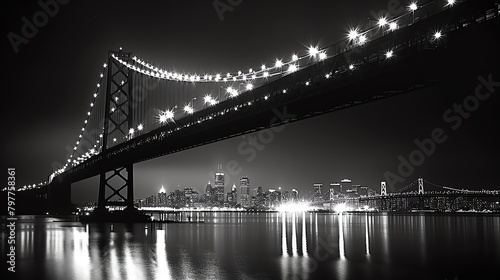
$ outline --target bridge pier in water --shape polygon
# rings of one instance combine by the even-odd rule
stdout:
[[[73,210],[73,206],[71,202],[71,183],[61,182],[55,180],[48,185],[47,201],[48,206],[48,210],[50,214],[59,214],[57,215],[66,214],[70,214]]]

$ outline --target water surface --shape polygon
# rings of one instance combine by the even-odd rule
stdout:
[[[206,223],[190,224],[82,224],[65,218],[24,216],[17,221],[17,257],[16,276],[20,279],[370,279],[496,279],[500,262],[500,217],[489,215],[433,215],[425,214],[403,215],[370,214],[270,213],[217,213],[199,214],[193,213],[192,217],[202,219]],[[7,231],[2,231],[2,253],[7,251]]]

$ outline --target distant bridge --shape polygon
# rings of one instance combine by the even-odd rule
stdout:
[[[98,207],[115,206],[133,207],[134,194],[133,177],[133,164],[143,161],[244,134],[316,116],[330,112],[444,83],[474,83],[479,73],[498,71],[498,57],[488,57],[487,52],[497,52],[499,45],[494,39],[482,37],[480,31],[493,28],[498,31],[500,9],[496,0],[482,1],[469,1],[436,9],[436,2],[430,1],[417,8],[425,10],[425,19],[413,22],[405,15],[396,18],[380,20],[379,25],[365,30],[352,30],[345,39],[324,47],[313,46],[284,60],[278,59],[272,63],[242,72],[203,74],[177,73],[157,66],[122,50],[110,51],[92,98],[83,126],[79,131],[73,154],[51,175],[48,183],[20,189],[48,199],[51,213],[65,212],[70,208],[71,183],[95,176],[100,175]],[[389,194],[383,197],[430,195],[426,193]],[[455,193],[444,193],[439,195],[455,195]],[[473,193],[479,197],[483,193]]]

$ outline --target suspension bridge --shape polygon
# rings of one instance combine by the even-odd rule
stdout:
[[[412,5],[408,12],[397,17],[376,19],[378,24],[364,30],[351,29],[346,38],[325,46],[315,46],[268,63],[226,73],[183,73],[175,71],[173,66],[163,66],[122,49],[110,51],[96,82],[95,90],[89,97],[88,110],[77,133],[73,150],[50,176],[48,181],[19,189],[31,197],[47,199],[50,212],[62,213],[71,207],[71,183],[95,176],[100,176],[98,204],[100,209],[110,206],[134,207],[133,165],[140,162],[260,130],[265,129],[428,87],[459,80],[476,82],[478,73],[491,73],[498,65],[498,57],[488,57],[486,49],[498,50],[498,43],[481,35],[481,30],[498,30],[500,7],[496,0],[454,2],[429,1],[418,6]],[[409,192],[381,196],[409,195]],[[415,13],[421,14],[415,21]],[[448,192],[458,191],[449,188]]]
[[[347,193],[337,193],[331,188],[324,196],[324,201],[315,203],[317,207],[325,202],[331,203],[329,207],[333,209],[337,205],[346,203],[358,206],[370,206],[377,210],[388,211],[431,210],[458,210],[464,208],[477,209],[478,198],[492,198],[496,200],[500,197],[500,190],[471,190],[463,188],[457,188],[436,184],[422,178],[418,178],[404,187],[392,192],[387,192],[387,184],[384,180],[380,184],[380,193],[373,195],[353,196]]]

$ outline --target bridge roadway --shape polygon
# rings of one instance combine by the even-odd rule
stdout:
[[[494,1],[484,1],[479,8],[476,0],[467,2],[433,16],[374,40],[361,47],[357,47],[269,83],[236,97],[200,111],[125,142],[109,148],[106,152],[97,155],[57,176],[53,181],[66,184],[98,175],[103,172],[132,163],[136,163],[199,146],[283,124],[296,121],[349,107],[443,83],[452,90],[474,89],[477,84],[477,76],[498,73],[498,36],[484,33],[493,30],[498,31],[498,12],[492,20],[484,20],[487,9],[494,7]],[[448,29],[443,40],[436,44],[429,43],[430,31],[446,24]],[[387,59],[383,56],[388,49],[395,49],[395,57]],[[347,59],[358,65],[354,71],[348,71]],[[188,124],[194,124],[171,133],[166,131]],[[333,70],[337,72],[327,79],[325,75]],[[231,109],[238,105],[242,106],[236,111]],[[305,81],[310,81],[309,86],[305,85]],[[200,123],[195,123],[199,120],[205,120]],[[250,101],[253,105],[245,105]]]

